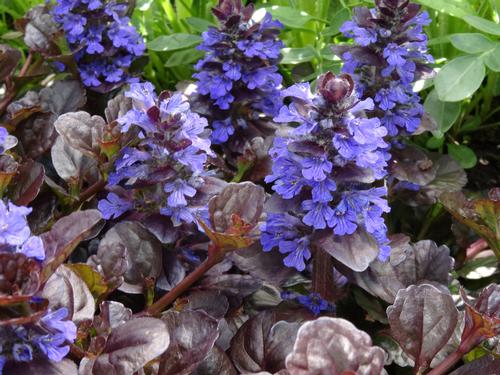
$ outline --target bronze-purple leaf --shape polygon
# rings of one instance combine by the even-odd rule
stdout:
[[[477,359],[462,366],[457,369],[448,375],[471,375],[475,374],[488,375],[497,375],[499,371],[500,367],[500,358],[493,356],[495,355],[487,354],[478,359]]]
[[[49,307],[53,310],[63,307],[67,308],[69,312],[69,318],[77,324],[85,320],[92,320],[95,312],[95,302],[91,292],[83,280],[78,275],[62,263],[46,282],[40,295],[49,301]]]
[[[246,223],[255,226],[257,223],[262,213],[265,199],[265,190],[261,187],[249,182],[231,183],[224,188],[221,193],[212,198],[209,203],[209,207],[210,221],[214,229],[218,232],[223,233],[227,231],[233,223],[232,219],[232,215],[236,215]]]
[[[291,322],[280,320],[280,316],[276,313],[271,311],[264,311],[251,318],[243,324],[231,341],[230,356],[234,364],[240,373],[253,373],[263,371],[276,372],[284,368],[286,356],[291,352],[300,326],[300,322]]]
[[[161,244],[156,237],[137,222],[126,221],[117,224],[109,230],[100,242],[97,256],[93,258],[92,263],[96,263],[101,265],[106,276],[111,277],[115,271],[119,272],[115,275],[119,277],[125,266],[126,268],[123,274],[124,282],[119,286],[119,290],[129,293],[135,293],[139,294],[143,292],[145,277],[156,279],[160,276],[162,269],[162,249]]]
[[[387,313],[392,335],[402,348],[415,362],[416,369],[423,369],[428,368],[433,358],[448,341],[452,335],[458,322],[458,311],[455,306],[452,296],[448,292],[444,292],[429,283],[419,285],[413,285],[405,289],[401,289],[397,294],[393,305],[387,307]]]
[[[7,362],[3,370],[3,375],[32,375],[36,374],[51,375],[78,375],[78,370],[76,364],[72,361],[68,359],[64,359],[59,362],[54,362],[47,359],[38,359],[28,362],[22,362],[21,366],[19,362],[11,361],[13,362]]]
[[[52,86],[43,89],[39,92],[42,109],[47,112],[51,112],[58,116],[68,112],[73,112],[83,107],[86,102],[86,95],[85,90],[79,81],[70,80],[62,81],[60,80],[55,82]]]
[[[9,46],[5,44],[0,44],[0,82],[3,82],[13,74],[22,56],[21,52],[16,49]]]
[[[370,263],[375,260],[379,252],[379,248],[377,243],[373,237],[363,230],[359,229],[352,234],[341,236],[333,235],[331,230],[326,230],[320,233],[315,241],[315,245],[324,250],[337,260],[354,271],[360,272],[366,270]]]
[[[162,315],[161,319],[165,323],[170,334],[170,346],[162,356],[158,375],[189,375],[207,355],[213,347],[218,336],[217,321],[202,312],[194,311],[184,311],[180,312],[172,311],[168,311]]]
[[[391,252],[390,259],[384,262],[377,260],[373,261],[367,269],[360,273],[354,272],[352,275],[353,280],[362,288],[373,295],[378,297],[389,303],[393,303],[397,293],[400,289],[404,289],[410,285],[426,283],[446,290],[452,278],[450,273],[453,268],[454,260],[449,254],[450,252],[447,246],[437,246],[432,240],[425,240],[410,244],[408,237],[405,241],[400,241],[397,243],[391,243]]]
[[[30,160],[20,165],[17,176],[14,179],[12,183],[10,194],[11,199],[18,205],[24,205],[26,206],[34,200],[38,194],[43,183],[45,175],[45,170],[42,164]]]
[[[72,147],[63,141],[62,137],[59,136],[51,149],[51,154],[52,162],[57,173],[63,180],[68,181],[72,180],[80,183],[78,185],[80,187],[85,180],[89,185],[96,182],[99,178],[99,172],[96,160],[85,155],[78,150]]]
[[[237,375],[237,372],[226,353],[216,345],[211,350],[206,357],[197,367],[190,375]]]
[[[477,299],[473,303],[461,288],[461,295],[466,307],[465,312],[465,326],[462,335],[462,344],[467,340],[470,344],[471,348],[486,339],[500,335],[500,285],[496,284],[491,284],[482,290]]]
[[[308,375],[312,374],[333,375],[353,374],[366,375],[379,375],[383,371],[385,354],[381,348],[372,345],[371,337],[366,333],[358,329],[350,322],[341,318],[321,317],[313,321],[307,322],[299,329],[292,352],[286,357],[286,367],[291,375]]]
[[[0,253],[0,296],[25,295],[32,295],[37,292],[40,284],[40,264],[36,260],[27,257],[21,253]]]
[[[130,320],[119,326],[113,329],[106,342],[103,352],[95,358],[86,357],[80,362],[79,375],[130,375],[140,370],[149,362],[164,353],[169,346],[170,341],[169,336],[169,332],[164,323],[160,319],[145,317]]]
[[[99,116],[92,116],[88,113],[83,111],[74,112],[66,113],[58,117],[54,124],[56,130],[62,137],[65,143],[78,150],[90,158],[98,159],[100,155],[100,151],[99,140],[102,139],[102,133],[106,125],[105,121]]]
[[[45,250],[46,256],[43,265],[42,280],[45,281],[57,268],[61,264],[65,261],[80,242],[96,236],[103,226],[102,216],[99,210],[91,209],[89,210],[77,211],[60,219],[52,226],[51,230],[41,235]]]

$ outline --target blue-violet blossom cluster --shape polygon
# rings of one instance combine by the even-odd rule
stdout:
[[[7,361],[24,362],[28,362],[38,358],[46,358],[52,361],[59,362],[68,354],[70,349],[68,343],[73,343],[76,338],[77,332],[76,324],[69,320],[64,320],[68,315],[68,311],[65,307],[54,311],[48,310],[46,314],[37,321],[33,323],[29,323],[25,325],[5,325],[0,327],[0,375],[4,366]]]
[[[106,219],[115,218],[130,210],[153,211],[161,204],[160,213],[171,218],[174,225],[194,222],[200,208],[191,204],[197,194],[197,190],[204,182],[204,165],[208,156],[212,154],[207,120],[192,112],[186,99],[179,93],[162,92],[157,96],[151,83],[134,83],[125,95],[133,100],[133,108],[118,120],[122,132],[126,132],[133,127],[139,129],[137,144],[125,147],[115,163],[115,170],[109,175],[108,186],[110,191],[119,186],[125,187],[128,194],[118,194],[113,191],[109,193],[106,199],[99,202],[98,207]]]
[[[27,222],[27,215],[33,210],[30,208],[16,205],[11,202],[6,203],[0,199],[0,253],[22,253],[27,257],[42,261],[45,257],[45,253],[43,243],[40,237],[32,235]]]
[[[267,219],[262,228],[261,241],[265,252],[277,247],[281,253],[288,254],[284,261],[285,265],[303,271],[311,254],[312,234],[317,231],[331,231],[332,235],[340,236],[353,234],[358,228],[370,233],[379,243],[379,257],[386,260],[390,251],[382,214],[389,211],[385,187],[374,187],[373,183],[386,175],[387,145],[383,138],[388,133],[378,119],[361,117],[362,111],[374,109],[373,99],[359,100],[354,90],[354,82],[349,75],[336,76],[329,72],[318,78],[316,94],[312,94],[308,83],[297,84],[283,91],[283,95],[291,100],[291,104],[283,106],[274,120],[280,123],[298,123],[298,127],[288,129],[285,135],[276,137],[270,153],[273,160],[272,174],[266,177],[266,182],[273,183],[273,189],[283,201],[279,208],[268,214]]]
[[[144,42],[134,27],[130,25],[130,19],[126,16],[130,6],[127,1],[107,0],[56,0],[56,4],[52,12],[54,18],[63,28],[71,50],[75,52],[75,57],[82,81],[86,87],[105,92],[130,80],[128,69],[136,58],[144,54],[145,48]]]
[[[336,46],[332,48],[344,61],[343,72],[353,74],[361,98],[374,98],[377,110],[372,114],[378,117],[390,136],[412,134],[419,126],[424,112],[419,95],[413,91],[412,85],[416,80],[426,78],[432,75],[432,71],[427,64],[432,63],[434,59],[427,52],[427,37],[422,28],[431,22],[427,12],[419,12],[420,6],[404,0],[376,0],[376,8],[358,7],[354,9],[352,21],[346,21],[339,30],[346,36],[355,40],[354,46]]]
[[[203,40],[198,48],[206,52],[205,57],[194,66],[198,72],[194,76],[197,80],[197,89],[198,93],[209,98],[210,104],[214,107],[211,111],[213,132],[211,142],[218,144],[226,142],[238,127],[244,128],[248,126],[245,119],[258,120],[261,115],[274,116],[281,105],[279,90],[282,80],[277,65],[281,57],[280,50],[283,46],[278,37],[282,24],[266,12],[254,12],[253,4],[243,7],[240,0],[220,0],[218,6],[212,10],[220,23],[220,28],[211,27],[202,34]],[[262,19],[256,19],[260,15]]]

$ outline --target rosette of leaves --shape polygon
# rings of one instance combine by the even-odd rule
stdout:
[[[358,90],[362,98],[374,98],[376,109],[371,115],[380,118],[382,124],[387,130],[388,136],[406,135],[414,133],[419,126],[424,112],[419,95],[413,91],[412,85],[416,80],[430,78],[433,70],[427,65],[433,62],[432,56],[427,53],[427,37],[422,28],[431,22],[427,12],[420,12],[420,6],[405,0],[376,0],[376,8],[356,7],[353,11],[353,19],[344,23],[340,29],[345,36],[354,39],[355,44],[351,46],[333,46],[334,52],[344,60],[342,71],[348,73],[355,74],[355,79],[358,84]]]
[[[272,174],[266,177],[266,182],[273,183],[276,204],[270,206],[266,221],[262,228],[261,241],[265,252],[277,247],[281,253],[288,254],[283,263],[300,271],[306,268],[306,261],[310,259],[313,247],[319,247],[353,270],[363,271],[374,258],[387,259],[390,251],[382,213],[390,211],[385,199],[386,189],[376,182],[386,175],[386,144],[383,139],[387,132],[378,119],[363,117],[364,111],[373,109],[374,105],[371,99],[359,100],[354,88],[354,82],[349,75],[336,76],[330,72],[319,77],[315,94],[311,93],[308,83],[297,84],[283,91],[283,96],[290,98],[291,103],[282,107],[275,118],[276,122],[297,124],[297,127],[283,128],[275,139],[271,154],[273,161]]]
[[[211,139],[213,144],[219,145],[233,167],[238,164],[241,174],[259,159],[263,158],[251,143],[257,137],[263,139],[273,134],[275,128],[271,121],[281,105],[282,100],[279,94],[282,78],[278,71],[277,65],[281,57],[280,50],[283,46],[278,37],[282,24],[265,11],[254,11],[253,3],[243,7],[241,0],[220,0],[218,5],[211,10],[219,22],[218,28],[210,27],[202,35],[203,40],[198,49],[205,51],[205,56],[194,66],[198,72],[193,76],[196,80],[196,94],[191,97],[197,111],[209,119],[212,130]],[[241,160],[232,160],[239,155]]]
[[[0,273],[0,371],[4,366],[9,369],[15,366],[41,367],[54,363],[56,369],[69,351],[69,345],[75,341],[77,328],[71,318],[75,318],[79,307],[74,302],[77,297],[80,303],[85,296],[74,292],[75,283],[85,284],[75,275],[73,280],[67,280],[63,288],[58,284],[58,294],[53,293],[54,298],[45,299],[48,279],[65,260],[82,240],[92,237],[100,229],[99,224],[101,216],[97,210],[81,211],[60,219],[53,226],[51,230],[39,236],[33,236],[27,223],[26,216],[31,209],[16,206],[11,203],[7,206],[0,201],[2,227],[0,256],[1,260]],[[84,302],[86,306],[92,306],[92,315],[94,300]],[[65,294],[63,289],[71,289],[71,293]],[[11,370],[4,370],[8,374]]]
[[[131,25],[128,15],[133,9],[132,3],[112,0],[103,0],[87,1],[57,0],[51,13],[55,20],[65,32],[67,41],[77,63],[79,74],[84,85],[93,90],[100,92],[107,92],[131,80],[129,69],[134,61],[144,53],[145,49],[144,43],[134,26]],[[64,69],[64,64],[59,68]]]
[[[123,133],[127,132],[130,128],[138,130],[138,137],[121,150],[114,164],[114,170],[109,174],[108,185],[110,192],[106,199],[99,201],[99,208],[106,219],[116,218],[128,211],[138,211],[146,215],[159,213],[170,218],[174,226],[195,222],[195,218],[206,214],[206,202],[201,191],[209,175],[205,168],[207,157],[212,154],[206,120],[190,110],[189,102],[179,93],[162,92],[157,96],[151,83],[132,84],[130,89],[125,95],[132,99],[132,109],[117,120]]]

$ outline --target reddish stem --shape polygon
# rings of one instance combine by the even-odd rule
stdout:
[[[452,368],[462,357],[476,346],[480,340],[474,331],[469,337],[462,341],[457,350],[449,355],[437,366],[425,375],[441,375],[446,374],[448,370]]]
[[[78,199],[79,203],[82,203],[103,189],[106,185],[106,181],[104,180],[100,180],[93,184],[80,194]]]
[[[21,77],[22,77],[27,73],[27,69],[28,70],[33,58],[33,55],[30,53],[29,53],[22,67],[18,76]]]
[[[331,256],[321,248],[315,247],[313,257],[312,282],[312,291],[317,293],[324,299],[330,302],[335,302],[335,285],[333,271],[333,261]]]
[[[473,258],[482,251],[488,248],[489,246],[485,239],[479,239],[470,245],[466,250],[466,258],[469,260]]]
[[[15,98],[16,94],[15,86],[9,78],[7,82],[12,83],[6,85],[7,89],[5,96],[1,102],[0,100],[0,116],[2,115],[11,101]],[[26,73],[33,59],[33,54],[29,53],[17,77],[23,77]]]
[[[158,315],[163,309],[171,304],[192,285],[197,281],[210,269],[224,258],[224,252],[220,251],[218,253],[209,251],[209,256],[192,272],[171,290],[146,309],[144,313],[151,315]],[[222,255],[216,255],[217,253]]]

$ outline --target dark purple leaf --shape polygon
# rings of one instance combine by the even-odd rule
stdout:
[[[477,359],[462,366],[457,369],[448,375],[471,375],[475,374],[488,375],[498,375],[498,371],[500,368],[500,358],[498,358],[493,355],[487,354],[478,359]]]
[[[225,315],[229,308],[229,303],[227,297],[217,290],[206,290],[204,291],[194,291],[182,299],[181,303],[183,310],[202,311],[217,320],[222,319]]]
[[[96,160],[90,158],[82,153],[78,150],[72,147],[63,141],[62,137],[59,136],[55,142],[51,150],[51,156],[54,167],[57,173],[63,180],[74,183],[81,181],[86,181],[91,184],[99,180],[99,172]],[[80,186],[81,182],[76,185]]]
[[[448,341],[452,335],[458,322],[458,311],[455,306],[453,299],[449,293],[445,293],[433,286],[428,284],[413,285],[398,292],[393,305],[387,308],[387,314],[393,338],[397,341],[405,352],[415,361],[417,370],[428,368],[433,358]]]
[[[183,280],[186,275],[186,270],[177,256],[177,252],[173,251],[169,251],[163,252],[163,268],[162,273],[159,278],[156,286],[161,289],[169,291],[181,281]]]
[[[49,302],[49,307],[54,310],[65,306],[69,312],[69,319],[73,320],[77,324],[85,320],[92,320],[95,312],[95,302],[91,292],[83,280],[66,265],[62,264],[57,269],[50,277],[45,284],[41,293],[42,297],[46,298]]]
[[[491,284],[482,290],[477,299],[473,302],[468,298],[463,289],[461,289],[461,295],[466,307],[465,312],[465,325],[462,336],[462,343],[466,340],[475,342],[476,345],[485,339],[500,335],[500,285],[496,284]]]
[[[356,284],[373,295],[378,297],[389,303],[393,303],[396,295],[398,291],[411,285],[426,284],[432,284],[437,287],[446,290],[452,278],[450,273],[453,268],[454,263],[454,259],[449,256],[450,250],[445,246],[438,247],[432,240],[425,240],[410,244],[408,238],[404,241],[399,241],[399,243],[391,243],[391,251],[390,260],[383,262],[379,260],[374,260],[366,270],[360,273],[355,272],[351,275]]]
[[[162,321],[166,324],[167,328],[170,333],[170,345],[166,352],[162,355],[161,360],[159,375],[189,375],[207,355],[213,347],[218,335],[217,324],[216,320],[201,312],[193,311],[184,311],[180,312],[172,311],[168,311],[162,315]]]
[[[55,43],[57,39],[56,35],[58,32],[58,27],[53,20],[52,16],[49,13],[49,7],[40,5],[31,9],[25,16],[25,22],[27,22],[24,29],[24,42],[31,50],[40,52],[44,54],[54,55],[59,53],[59,49]]]
[[[209,209],[210,219],[212,226],[217,232],[224,233],[232,226],[232,215],[237,215],[246,223],[255,226],[262,213],[265,199],[265,190],[261,187],[249,182],[232,183],[225,187],[223,191],[211,199],[209,203]]]
[[[77,367],[75,363],[68,359],[64,359],[60,362],[54,362],[47,359],[44,360],[40,359],[28,362],[23,362],[22,365],[18,362],[7,362],[3,371],[3,375],[33,375],[37,374],[50,375],[79,375]]]
[[[120,117],[124,116],[132,107],[132,99],[125,97],[122,93],[109,100],[105,112],[105,117],[108,124],[116,120]]]
[[[351,235],[338,236],[332,234],[331,230],[325,231],[319,235],[319,238],[315,241],[315,245],[322,249],[346,266],[355,271],[360,272],[366,270],[370,263],[375,260],[379,252],[379,248],[375,239],[363,230],[359,229]]]
[[[230,258],[237,267],[243,271],[247,272],[252,276],[271,283],[274,284],[279,284],[286,279],[295,273],[294,270],[283,265],[283,255],[276,251],[268,252],[264,252],[260,243],[256,242],[248,248],[238,250],[234,252],[230,253]]]
[[[144,226],[152,233],[158,238],[158,240],[164,244],[170,244],[175,243],[179,236],[179,232],[178,228],[174,227],[171,220],[165,220],[165,216],[160,214],[154,214],[147,217],[144,222]]]
[[[11,199],[18,205],[24,205],[26,206],[34,200],[38,194],[43,183],[45,175],[45,171],[43,165],[37,162],[32,161],[28,161],[20,165],[17,176],[15,177],[11,186],[11,192],[10,190]]]
[[[370,336],[357,328],[350,322],[341,318],[321,317],[313,321],[307,322],[299,329],[293,350],[286,358],[286,367],[291,375],[299,375],[322,374],[328,375],[359,374],[380,374],[384,366],[384,351],[380,348],[372,345]]]
[[[51,86],[43,89],[39,92],[42,109],[47,112],[51,112],[58,116],[68,112],[73,112],[83,107],[86,102],[86,95],[85,90],[81,84],[77,81],[67,80],[69,81],[57,81]]]
[[[57,267],[65,261],[80,242],[93,237],[102,229],[103,223],[101,214],[98,210],[92,209],[91,210],[77,211],[67,216],[60,219],[54,224],[49,232],[43,233],[41,237],[43,241],[45,250],[46,257],[43,263],[43,280],[47,280],[50,275],[55,271]]]
[[[119,286],[119,290],[129,293],[143,293],[145,277],[157,279],[160,276],[162,268],[162,250],[160,242],[138,222],[130,222],[128,221],[119,223],[109,230],[100,242],[97,257],[93,260],[103,267],[105,274],[110,274],[110,268],[116,266],[120,269],[123,269],[123,265],[127,264],[127,271],[123,274],[124,282]],[[122,258],[126,255],[126,261]]]
[[[98,159],[100,154],[99,140],[102,139],[102,133],[106,125],[105,121],[99,116],[92,116],[88,113],[83,111],[75,112],[66,113],[58,117],[54,124],[56,130],[62,137],[65,143],[78,150],[90,158]]]
[[[275,372],[285,368],[285,358],[292,350],[295,338],[300,327],[300,323],[281,320],[277,313],[270,311],[264,311],[253,317],[243,324],[231,341],[230,356],[234,364],[240,373],[249,373],[263,371]]]
[[[232,295],[243,297],[247,296],[259,289],[263,282],[249,275],[229,274],[224,275],[214,276],[206,276],[202,281],[200,287],[204,289],[216,289]]]
[[[20,253],[0,253],[0,296],[25,295],[33,295],[37,292],[40,285],[40,272],[41,270],[39,262]]]
[[[216,345],[211,350],[206,357],[197,367],[190,375],[237,375],[236,369],[235,369],[226,353]]]
[[[130,375],[140,370],[150,361],[161,355],[169,346],[169,332],[166,326],[160,319],[152,318],[137,318],[128,321],[114,329],[109,336],[103,351],[97,358],[84,358],[80,364],[80,375]]]
[[[21,52],[5,44],[0,44],[0,82],[3,82],[13,74],[22,56]]]
[[[19,140],[27,154],[28,157],[34,159],[38,158],[50,149],[55,141],[57,134],[54,127],[54,122],[56,118],[56,115],[49,113],[35,113],[28,118],[19,125],[15,134]]]
[[[101,333],[103,332],[107,332],[123,324],[128,321],[132,318],[132,310],[126,307],[122,304],[118,302],[112,301],[103,301],[99,306],[100,314],[94,317],[94,322],[93,326]]]

